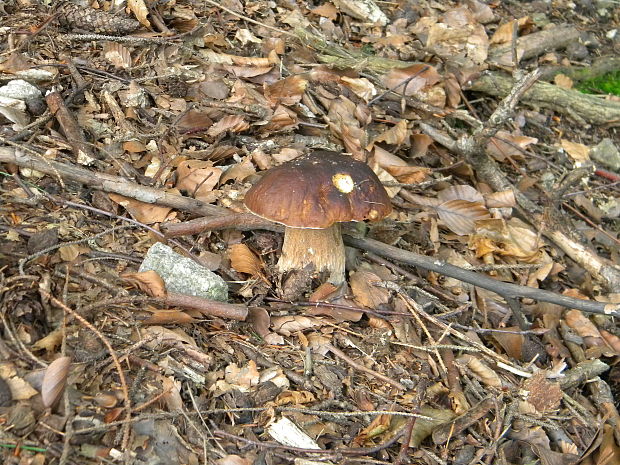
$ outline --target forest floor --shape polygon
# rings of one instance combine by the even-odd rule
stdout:
[[[620,203],[620,4],[601,0],[431,2],[408,0],[257,1],[221,0],[51,2],[49,6],[30,0],[6,0],[0,6],[0,446],[4,464],[381,464],[620,465]],[[347,280],[338,287],[310,268],[278,271],[284,228],[248,213],[243,197],[266,171],[308,153],[323,150],[342,152],[368,165],[384,185],[393,210],[380,221],[343,224]],[[166,253],[159,265],[146,264],[155,249]],[[292,189],[287,183],[279,188],[285,198]]]

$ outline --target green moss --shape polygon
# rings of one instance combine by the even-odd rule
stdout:
[[[604,93],[620,96],[620,71],[611,73],[592,79],[581,82],[578,86],[579,90],[585,93],[597,94]]]
[[[365,44],[361,47],[361,51],[364,56],[372,56],[376,55],[376,52],[372,44],[368,43],[366,44]]]

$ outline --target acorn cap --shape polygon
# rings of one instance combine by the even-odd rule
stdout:
[[[294,159],[268,171],[245,195],[245,206],[257,216],[295,228],[325,229],[339,222],[371,220],[378,221],[388,215],[392,209],[390,199],[380,181],[367,164],[336,152],[318,151]]]

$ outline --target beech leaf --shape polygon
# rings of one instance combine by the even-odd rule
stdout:
[[[58,400],[62,394],[65,388],[71,362],[70,357],[60,357],[52,362],[46,369],[42,384],[41,391],[43,405],[47,408],[52,407]]]

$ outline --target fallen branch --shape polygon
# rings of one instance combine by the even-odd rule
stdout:
[[[494,292],[507,299],[530,298],[539,301],[553,303],[564,307],[578,309],[584,312],[620,316],[620,304],[610,304],[573,298],[545,290],[503,282],[479,273],[474,272],[449,264],[437,259],[407,251],[371,239],[351,237],[345,234],[344,241],[346,245],[358,248],[395,261],[438,273]],[[222,217],[202,218],[179,224],[162,224],[162,228],[166,233],[166,237],[178,236],[180,230],[187,234],[197,234],[206,230],[236,229],[243,230],[263,229],[274,231],[282,231],[283,227],[266,220],[256,217],[249,222],[249,214],[230,213]]]
[[[67,107],[60,93],[53,91],[46,95],[45,99],[51,112],[58,122],[79,163],[87,164],[93,161],[95,158],[90,147],[86,141],[82,130],[77,120]]]
[[[611,292],[620,292],[620,270],[608,261],[600,257],[593,251],[569,237],[558,224],[548,224],[547,217],[554,218],[553,214],[543,216],[541,208],[536,205],[512,185],[495,160],[488,156],[485,149],[489,139],[496,131],[504,123],[512,116],[514,108],[521,97],[526,96],[537,86],[548,84],[538,83],[531,86],[532,73],[511,87],[506,89],[506,97],[500,104],[484,125],[471,136],[463,137],[456,141],[449,136],[424,123],[419,124],[422,131],[433,139],[453,152],[465,158],[472,166],[479,180],[485,182],[498,192],[512,190],[520,208],[521,215],[539,230],[567,255],[591,274],[594,279],[600,282]],[[618,105],[618,120],[620,123],[620,105]],[[593,106],[595,112],[599,107]],[[545,229],[539,226],[546,224]],[[561,217],[557,211],[556,216]]]
[[[620,316],[620,304],[611,304],[572,298],[545,290],[503,282],[478,273],[474,272],[449,264],[437,259],[410,252],[370,239],[363,239],[345,236],[344,241],[346,245],[353,246],[402,263],[418,267],[474,285],[494,292],[505,298],[529,298],[540,301],[556,304],[564,307],[577,309],[590,313],[596,313],[616,316]]]
[[[33,169],[52,176],[74,181],[88,186],[93,189],[118,194],[150,204],[156,204],[200,215],[217,215],[228,212],[228,210],[191,198],[169,193],[163,190],[140,185],[120,177],[88,170],[68,164],[46,159],[41,156],[31,154],[14,147],[0,147],[0,162],[16,164],[21,167]]]
[[[523,102],[551,109],[566,116],[582,120],[591,124],[606,124],[616,126],[620,125],[620,104],[615,102],[591,95],[583,94],[576,90],[566,89],[544,82],[538,82],[521,98]],[[502,73],[494,72],[489,72],[482,75],[469,86],[466,90],[481,92],[493,96],[506,97],[516,83],[512,78]]]
[[[326,344],[326,348],[333,354],[347,363],[353,368],[368,374],[382,381],[387,384],[391,385],[397,389],[404,391],[408,390],[405,386],[387,376],[368,368],[352,359],[339,349],[335,347],[331,344]]]
[[[520,60],[533,58],[556,49],[563,49],[571,43],[579,39],[579,31],[573,26],[568,26],[564,25],[538,31],[518,38],[516,42],[516,51],[517,55]],[[506,66],[512,66],[513,48],[513,43],[490,48],[488,62],[495,63]]]
[[[248,314],[248,307],[241,304],[232,304],[224,302],[215,301],[199,297],[175,293],[168,293],[166,297],[161,300],[167,305],[180,307],[197,310],[205,315],[236,320],[244,322]]]

